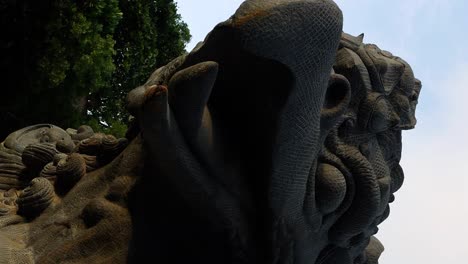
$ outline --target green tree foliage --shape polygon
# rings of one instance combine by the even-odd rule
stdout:
[[[143,83],[155,68],[166,63],[184,52],[185,43],[191,38],[186,25],[181,20],[173,0],[136,1],[122,0],[23,0],[0,1],[1,28],[6,38],[0,40],[1,52],[0,69],[5,75],[2,90],[0,106],[0,142],[9,132],[24,126],[42,122],[53,123],[62,127],[76,127],[83,123],[90,123],[96,130],[122,135],[126,128],[125,124],[128,118],[123,105],[123,100],[128,91]]]
[[[191,38],[187,25],[182,21],[180,16],[177,12],[177,6],[173,0],[146,0],[136,1],[120,0],[119,5],[123,17],[114,34],[116,54],[114,58],[116,69],[111,84],[112,89],[107,89],[95,94],[90,100],[93,115],[108,123],[107,129],[125,128],[124,124],[128,121],[129,115],[124,109],[125,97],[130,90],[146,82],[147,78],[156,68],[164,65],[185,52],[185,45]]]
[[[6,65],[11,75],[6,76],[8,85],[2,97],[1,111],[3,116],[17,119],[20,126],[44,122],[53,123],[65,127],[72,127],[76,126],[85,119],[86,110],[86,97],[90,93],[97,92],[102,89],[106,89],[114,71],[113,57],[115,53],[113,35],[114,31],[122,16],[118,6],[118,0],[84,1],[63,0],[59,1],[46,1],[27,0],[23,1],[11,1],[2,8],[2,13],[9,10],[14,12],[8,15],[11,20],[2,22],[2,27],[11,29],[16,34],[11,38],[6,40],[5,50],[1,50],[8,56],[7,61],[18,63]],[[12,127],[2,127],[2,132]]]
[[[157,66],[165,65],[173,59],[181,54],[185,49],[185,45],[191,38],[187,25],[182,21],[180,16],[177,12],[177,5],[171,0],[160,0],[156,1],[155,24],[158,34],[157,42],[156,45],[158,49],[165,52],[159,52],[157,58]]]

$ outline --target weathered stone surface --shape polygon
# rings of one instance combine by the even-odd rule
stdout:
[[[16,214],[18,208],[17,203],[18,196],[20,195],[20,192],[15,189],[11,189],[5,192],[0,190],[0,217],[3,217],[8,215],[12,215]]]
[[[21,215],[31,219],[39,215],[52,204],[55,198],[54,188],[50,181],[45,178],[37,177],[32,180],[29,186],[24,189],[21,193],[16,202],[18,205],[18,215]]]
[[[56,171],[55,189],[60,196],[65,195],[74,185],[80,181],[82,177],[86,174],[86,163],[84,158],[80,154],[74,153],[63,159],[57,164]]]
[[[74,211],[83,209],[78,201],[90,201],[82,198],[85,194],[93,198],[93,186],[99,192],[105,189],[105,179],[101,185],[92,183],[87,192],[82,192],[78,195],[69,195],[76,198],[65,197],[87,173],[101,168],[121,153],[127,144],[127,139],[117,139],[109,135],[89,135],[100,139],[95,154],[100,157],[102,161],[98,162],[96,156],[90,156],[80,153],[78,147],[87,137],[82,140],[74,140],[63,130],[52,125],[37,125],[15,132],[8,137],[6,141],[0,144],[0,263],[59,263],[76,258],[76,252],[84,257],[81,252],[91,252],[86,250],[92,242],[99,241],[99,230],[81,233],[69,226],[68,217],[77,218],[80,214],[79,210],[75,215]],[[127,244],[130,224],[127,209],[121,209],[118,219],[110,225],[109,220],[102,222],[103,230],[107,230],[104,238],[100,241],[104,242],[116,237],[113,233],[113,225],[123,231],[121,236],[117,235],[121,241],[112,244],[123,246]],[[85,257],[93,263],[99,263],[108,259],[125,259],[125,253],[120,254],[110,250],[108,255],[98,247],[94,257]],[[78,237],[84,241],[89,238],[90,243],[68,241],[69,235],[73,235],[70,230],[82,234]],[[126,201],[127,194],[123,193],[122,189],[117,189],[122,193],[111,195],[117,202]],[[48,253],[42,257],[35,249],[43,249]],[[65,254],[65,247],[70,247],[70,253]],[[106,214],[112,219],[116,214]],[[71,207],[62,207],[64,202]],[[52,254],[52,258],[46,258],[47,254]],[[66,130],[73,134],[73,129]],[[75,242],[79,247],[73,247]]]
[[[81,126],[75,131],[69,131],[72,133],[69,133],[71,137],[74,141],[81,141],[88,138],[92,137],[94,135],[94,131],[93,130],[90,126],[84,125],[82,126]]]
[[[405,61],[373,45],[363,43],[363,35],[355,37],[342,33],[342,17],[339,8],[330,0],[246,0],[231,18],[221,23],[191,52],[156,70],[145,84],[128,93],[128,109],[135,119],[127,140],[97,133],[84,126],[76,130],[68,129],[70,148],[57,147],[58,153],[35,174],[23,176],[22,152],[32,144],[45,143],[32,140],[21,140],[18,132],[11,137],[22,144],[0,144],[0,187],[19,186],[5,196],[6,189],[2,190],[0,202],[15,199],[11,193],[19,194],[20,216],[16,214],[16,206],[0,212],[0,262],[49,263],[78,262],[103,263],[211,263],[259,263],[376,264],[384,248],[374,236],[378,225],[389,215],[389,205],[403,182],[403,171],[399,164],[401,153],[401,131],[416,126],[415,110],[421,85]],[[41,206],[31,215],[22,214],[25,197],[36,197],[35,202]]]
[[[37,143],[46,143],[53,144],[59,151],[67,153],[72,151],[74,147],[73,141],[72,141],[70,136],[62,129],[53,125],[47,124],[40,124],[38,125],[30,126],[15,132],[14,132],[7,137],[3,143],[6,148],[13,150],[19,153],[22,153],[25,147],[32,144]]]
[[[39,172],[43,169],[45,165],[53,161],[54,157],[58,152],[54,145],[46,143],[37,143],[26,146],[22,154],[22,161],[29,171],[36,173]]]

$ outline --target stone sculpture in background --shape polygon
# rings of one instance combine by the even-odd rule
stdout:
[[[0,146],[0,263],[56,263],[79,262],[102,263],[144,262],[165,263],[258,263],[376,264],[383,248],[374,236],[378,225],[388,216],[389,206],[403,181],[403,173],[399,163],[401,155],[401,131],[415,127],[415,109],[421,85],[406,62],[375,46],[363,43],[363,36],[355,37],[342,33],[341,10],[330,0],[246,0],[231,18],[220,24],[190,53],[155,71],[146,83],[128,94],[128,110],[136,118],[125,139],[95,133],[88,127],[64,131],[50,125],[38,125],[14,133]]]
[[[0,145],[0,216],[17,214],[31,219],[37,216],[53,202],[55,195],[63,196],[78,182],[85,173],[93,171],[106,164],[118,155],[127,145],[127,139],[118,140],[111,135],[96,133],[88,126],[81,126],[78,131],[70,129],[66,132],[62,129],[50,124],[42,124],[28,127],[12,133]]]

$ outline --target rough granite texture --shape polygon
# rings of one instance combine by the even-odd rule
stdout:
[[[389,216],[389,205],[403,182],[403,171],[399,164],[401,153],[401,131],[416,126],[415,110],[422,83],[413,76],[411,68],[404,60],[363,41],[363,35],[355,37],[342,32],[342,13],[331,0],[246,0],[232,17],[221,23],[191,52],[156,70],[144,84],[129,93],[127,109],[135,118],[126,139],[95,133],[87,126],[65,130],[46,124],[29,127],[13,133],[0,146],[0,263],[257,263],[376,264],[384,246],[373,236],[378,230],[377,226]]]

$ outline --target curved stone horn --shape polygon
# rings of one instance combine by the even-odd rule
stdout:
[[[203,62],[187,68],[176,73],[169,81],[169,95],[168,100],[181,131],[192,146],[207,145],[211,137],[211,120],[209,111],[206,106],[218,73],[218,63],[209,61]],[[200,140],[204,142],[194,142]]]

